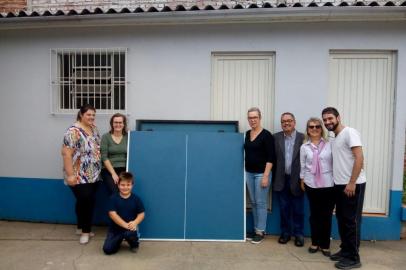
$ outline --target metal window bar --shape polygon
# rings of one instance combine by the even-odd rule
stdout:
[[[80,69],[81,73],[80,71],[80,91],[81,89],[80,98],[80,106],[83,106],[83,78],[82,69]],[[80,50],[80,66],[83,67],[83,52],[84,51]],[[77,92],[77,87],[76,90]]]
[[[101,74],[102,70],[102,51],[100,48],[99,53],[99,74]],[[99,92],[101,92],[101,81],[99,78]],[[99,104],[101,104],[101,94],[99,97]],[[97,108],[100,109],[100,108],[101,107]]]
[[[76,104],[77,101],[75,97],[76,95],[76,73],[72,73],[73,68],[76,66],[76,56],[75,54],[70,52],[69,54],[69,58],[71,62],[71,68],[69,69],[68,78],[71,82],[71,87],[69,90],[69,97],[71,98],[72,102],[72,107],[67,108],[69,109],[76,109],[77,105]]]
[[[71,87],[68,94],[70,98],[72,101],[71,107],[67,108],[70,109],[76,109],[77,105],[77,99],[75,98],[76,94],[76,90],[77,74],[72,70],[75,70],[76,65],[77,61],[75,53],[71,52],[69,54],[69,58],[71,62],[71,66],[68,72],[68,76],[67,81],[68,79],[71,83]]]
[[[51,69],[50,75],[51,87],[51,113],[71,113],[76,111],[84,102],[91,103],[100,111],[109,113],[115,110],[126,111],[127,107],[127,48],[79,49],[62,49],[51,49],[50,65]]]
[[[110,52],[105,53],[107,54],[106,57],[107,65],[111,76],[109,78],[108,76],[107,82],[108,88],[110,92],[110,96],[111,98],[106,100],[106,107],[109,107],[111,111],[112,109],[112,104],[114,103],[110,102],[114,99],[114,89],[112,89],[112,83],[111,78],[115,77],[114,76],[114,74],[110,73],[113,71],[112,62],[112,55],[114,54],[114,50]]]
[[[106,69],[107,63],[107,57],[106,52],[107,51],[103,50],[101,52],[101,70],[107,72],[107,67]],[[99,78],[100,76],[100,82],[101,88],[102,90],[103,82],[101,75],[102,73],[101,71]],[[101,106],[103,102],[101,94],[100,97],[99,105],[101,108]],[[107,82],[105,80],[104,84],[104,87],[107,88]],[[103,60],[105,61],[104,66],[103,64]]]
[[[64,66],[65,64],[63,53],[64,53],[62,49],[62,53],[59,51],[55,51],[56,56],[58,60],[57,72],[58,76],[55,80],[56,81],[56,85],[55,90],[61,89],[61,91],[57,91],[57,101],[63,109],[65,106],[65,74],[64,76],[65,70]]]
[[[108,71],[108,53],[106,48],[105,53],[105,60],[106,62],[104,67],[105,69],[106,75]],[[105,86],[107,90],[108,88],[108,80],[109,79],[105,78]],[[108,103],[106,98],[106,108],[108,107]],[[102,104],[102,100],[101,99],[100,105]]]
[[[67,76],[66,78],[64,77],[64,81],[65,79],[68,83],[67,93],[68,103],[68,108],[64,107],[64,109],[73,109],[74,107],[74,102],[75,102],[72,98],[71,92],[72,92],[73,85],[71,80],[70,77],[71,72],[73,65],[73,59],[71,53],[71,51],[69,50],[66,58],[64,54],[63,53],[63,57],[65,57],[68,61],[68,71],[64,73],[64,76]]]
[[[116,96],[117,91],[116,88],[116,61],[115,57],[117,53],[117,50],[114,50],[110,56],[112,72],[111,89],[112,93],[111,106],[112,110],[116,109],[116,103],[120,100],[118,99],[117,101]]]
[[[119,52],[117,53],[118,65],[118,74],[117,72],[118,78],[118,82],[117,80],[118,86],[118,93],[119,97],[122,97],[121,96],[121,82],[120,84],[121,80],[121,53]],[[118,109],[121,109],[121,98],[120,98],[118,100]],[[114,86],[114,90],[116,89]]]
[[[128,78],[127,74],[128,70],[127,63],[128,65],[127,52],[128,54],[128,49],[125,49],[124,54],[124,58],[125,64],[124,68],[125,68],[124,72],[124,76],[126,76],[122,79],[124,79],[124,109],[127,110],[128,100],[127,86],[128,84],[127,78]]]
[[[86,103],[88,104],[90,102],[89,99],[89,82],[90,78],[89,76],[89,72],[84,73],[86,74],[86,89],[87,93],[86,98]],[[89,51],[87,48],[86,53],[86,62],[87,60],[86,65],[87,69],[89,69]],[[83,74],[83,69],[82,72]]]
[[[118,74],[117,86],[118,84],[117,90],[118,88],[119,98],[122,95],[121,90],[121,52],[117,52],[118,66],[118,71],[117,76]],[[121,98],[120,98],[118,100],[118,109],[121,109]]]
[[[97,52],[93,51],[93,76],[94,74],[93,79],[93,84],[95,84],[96,80],[96,53]],[[93,104],[96,104],[96,90],[94,86],[93,89]]]

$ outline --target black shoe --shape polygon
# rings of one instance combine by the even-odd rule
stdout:
[[[362,265],[360,261],[361,260],[353,260],[346,258],[345,258],[335,263],[335,267],[339,269],[347,269],[360,268]]]
[[[331,257],[331,253],[330,250],[326,249],[321,249],[322,254],[327,257]]]
[[[263,233],[261,234],[255,234],[251,242],[251,243],[256,244],[257,244],[261,243],[264,239],[264,235]]]
[[[246,235],[246,240],[249,241],[253,240],[253,238],[255,235],[255,233],[253,232],[247,232]]]
[[[285,244],[290,241],[291,237],[290,239],[290,236],[281,235],[278,240],[278,243],[283,244]]]
[[[314,247],[310,246],[308,249],[308,252],[311,253],[316,253],[319,249],[319,247]]]
[[[303,236],[297,236],[296,235],[295,240],[294,242],[295,246],[299,247],[303,247],[304,245],[304,240]]]
[[[330,256],[330,260],[335,261],[339,261],[345,258],[344,257],[342,250],[341,252],[341,250],[336,253],[331,255]]]

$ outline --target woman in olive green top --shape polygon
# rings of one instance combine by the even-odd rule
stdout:
[[[117,113],[111,117],[110,122],[110,131],[102,136],[101,145],[101,157],[104,167],[101,174],[103,181],[111,194],[118,192],[118,188],[117,186],[118,180],[118,176],[122,171],[126,171],[127,149],[127,120],[125,115]]]

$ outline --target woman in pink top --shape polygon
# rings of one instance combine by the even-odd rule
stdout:
[[[320,249],[325,256],[330,257],[330,240],[332,216],[334,205],[334,200],[333,189],[334,183],[332,171],[332,157],[331,146],[327,139],[327,132],[321,119],[317,118],[311,118],[307,121],[304,144],[301,146],[300,153],[301,169],[300,174],[302,190],[306,191],[310,207],[310,222],[312,243],[308,250],[311,253],[315,253]]]

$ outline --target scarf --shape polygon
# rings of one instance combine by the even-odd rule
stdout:
[[[311,172],[314,176],[316,187],[323,187],[324,185],[324,181],[321,173],[322,167],[321,169],[321,164],[319,156],[323,149],[325,145],[325,143],[323,139],[321,139],[318,146],[316,146],[312,143],[310,143],[311,150],[313,151],[313,155]]]

